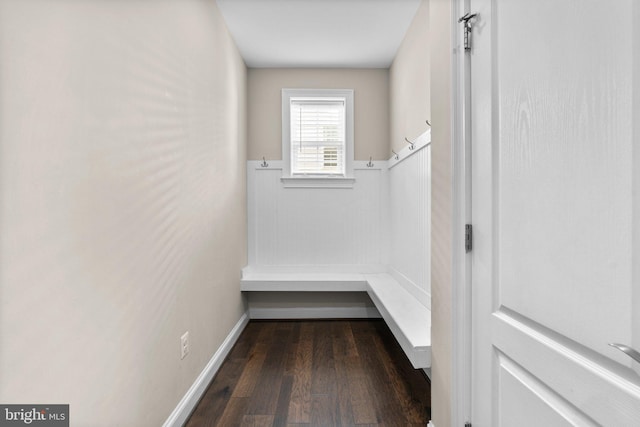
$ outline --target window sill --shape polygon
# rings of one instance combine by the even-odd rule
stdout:
[[[319,177],[306,176],[302,177],[282,177],[281,180],[285,188],[353,188],[356,179],[352,177],[333,177],[329,176]]]

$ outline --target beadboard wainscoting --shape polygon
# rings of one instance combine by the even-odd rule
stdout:
[[[389,224],[390,248],[389,271],[400,284],[426,307],[430,307],[430,232],[431,192],[430,183],[431,179],[430,132],[426,132],[416,139],[413,150],[407,147],[399,153],[399,158],[390,160],[388,175],[389,183]]]
[[[385,265],[388,258],[388,175],[387,161],[375,161],[372,167],[367,167],[367,162],[354,162],[354,181],[351,186],[334,188],[317,187],[317,183],[309,183],[315,187],[289,187],[282,181],[283,171],[282,161],[267,161],[268,167],[259,161],[249,161],[247,169],[248,177],[248,212],[249,266],[258,270],[280,269],[294,267],[327,268],[332,272],[369,272],[376,266]]]

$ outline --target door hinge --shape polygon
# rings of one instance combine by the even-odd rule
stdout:
[[[464,27],[464,47],[465,51],[471,51],[471,36],[473,23],[470,21],[478,15],[476,14],[467,13],[458,20],[459,23],[463,23]]]
[[[466,224],[465,227],[465,249],[466,253],[468,253],[472,250],[473,244],[473,232],[472,225],[470,224]]]

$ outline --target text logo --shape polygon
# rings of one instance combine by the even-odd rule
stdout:
[[[32,426],[37,427],[69,427],[69,405],[49,405],[31,404],[17,405],[14,404],[10,405],[0,405],[0,427]]]

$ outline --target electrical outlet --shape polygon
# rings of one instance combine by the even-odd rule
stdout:
[[[181,337],[181,359],[183,359],[188,355],[189,351],[190,344],[189,341],[189,333],[187,330]]]

